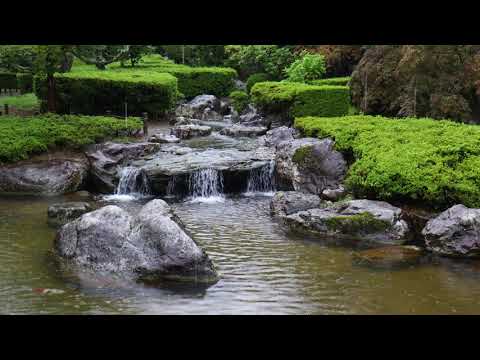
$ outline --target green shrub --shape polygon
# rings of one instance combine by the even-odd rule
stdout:
[[[21,93],[21,94],[25,94],[33,92],[33,74],[29,73],[18,73],[16,74],[17,84],[17,89],[19,89]]]
[[[351,77],[338,77],[336,78],[331,78],[315,80],[309,82],[309,84],[316,85],[329,85],[344,86],[348,86],[350,81]]]
[[[231,98],[232,102],[234,108],[239,114],[243,112],[249,103],[249,97],[247,93],[243,91],[233,91],[230,95],[229,97]]]
[[[0,110],[3,109],[4,104],[8,104],[11,107],[21,110],[35,110],[39,108],[39,102],[37,97],[32,93],[24,94],[20,96],[10,96],[0,97]]]
[[[17,81],[16,74],[11,72],[5,72],[7,71],[3,72],[0,72],[0,89],[6,89],[10,90],[18,88],[17,87]]]
[[[295,119],[295,127],[301,130],[305,136],[330,137],[335,138],[337,150],[354,156],[355,161],[349,170],[346,180],[346,185],[356,196],[390,201],[419,202],[434,208],[442,209],[457,203],[462,203],[470,207],[480,207],[480,141],[480,127],[441,120],[407,118],[403,119],[393,119],[369,116],[348,116],[346,117],[324,118],[307,117]]]
[[[326,71],[325,59],[323,55],[315,54],[303,54],[301,58],[292,63],[289,67],[285,68],[285,72],[287,75],[287,80],[294,82],[305,83],[316,80],[321,79],[324,75]]]
[[[92,115],[102,115],[108,110],[120,115],[125,113],[125,101],[127,105],[128,114],[140,115],[142,112],[159,113],[170,110],[175,104],[177,97],[177,79],[170,74],[133,70],[127,72],[115,71],[100,71],[78,70],[73,72],[55,75],[56,107],[58,113],[72,113]],[[46,82],[40,78],[36,77],[36,94],[45,104],[47,95]]]
[[[269,75],[265,73],[257,73],[248,77],[246,84],[247,92],[250,93],[251,89],[256,83],[269,81],[270,79]]]
[[[348,114],[350,101],[348,87],[334,86],[317,86],[299,83],[289,82],[264,82],[255,84],[251,90],[252,101],[258,106],[269,112],[282,112],[287,111],[291,117],[310,116],[340,116]]]
[[[85,145],[98,142],[104,139],[134,132],[142,128],[142,121],[137,118],[129,118],[127,121],[109,117],[94,117],[66,115],[62,116],[58,115],[47,114],[39,117],[26,117],[4,116],[0,117],[0,163],[7,163],[26,159],[31,155],[47,151],[50,147],[60,147],[79,148]]]

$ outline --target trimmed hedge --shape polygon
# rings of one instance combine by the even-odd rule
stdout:
[[[269,112],[282,112],[287,111],[291,117],[312,116],[320,116],[324,117],[348,115],[350,101],[349,88],[344,86],[317,86],[300,83],[288,82],[263,82],[255,84],[251,90],[252,101],[258,106]]]
[[[228,96],[231,98],[233,107],[239,114],[243,112],[249,103],[249,97],[247,93],[243,91],[234,91]]]
[[[129,133],[142,129],[142,121],[138,118],[131,118],[127,121],[109,117],[93,117],[66,115],[62,116],[50,114],[36,117],[26,117],[4,116],[0,117],[0,163],[8,163],[26,159],[31,155],[44,152],[53,147],[60,147],[79,148],[85,145],[101,141],[106,138],[111,138],[125,132]]]
[[[305,136],[330,137],[335,138],[337,150],[352,155],[355,161],[349,170],[346,180],[346,185],[356,196],[391,201],[419,203],[437,209],[445,209],[458,202],[470,207],[480,208],[480,127],[442,120],[408,118],[404,119],[391,119],[378,116],[350,116],[346,117],[322,118],[309,117],[297,118],[294,126],[301,130]]]
[[[39,102],[37,97],[33,93],[29,93],[18,96],[4,96],[0,97],[0,110],[4,109],[3,108],[4,104],[8,104],[12,108],[20,110],[39,110]]]
[[[154,113],[159,113],[170,110],[175,104],[177,97],[177,79],[169,74],[132,70],[128,72],[106,71],[91,71],[85,70],[55,75],[56,101],[56,108],[58,113],[72,113],[92,115],[103,115],[108,110],[115,114],[123,115],[125,111],[125,102],[127,102],[129,114],[139,115],[143,112]],[[47,96],[47,87],[44,79],[36,78],[36,94],[42,101],[44,110]]]
[[[336,78],[331,78],[316,80],[311,81],[309,84],[314,85],[327,85],[344,86],[348,86],[350,81],[351,77],[338,77]]]
[[[17,78],[15,73],[8,72],[2,71],[4,72],[0,72],[0,90],[2,89],[6,89],[10,90],[13,89],[17,89]]]
[[[256,83],[269,81],[270,79],[269,75],[265,73],[255,73],[257,74],[253,74],[247,78],[246,87],[248,93],[250,93],[251,89]]]

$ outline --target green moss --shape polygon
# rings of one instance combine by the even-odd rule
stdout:
[[[320,85],[318,86],[325,85],[345,86],[348,86],[350,81],[351,77],[338,77],[334,78],[330,78],[317,80],[314,80],[310,82],[309,83],[313,85]]]
[[[228,96],[231,98],[233,107],[239,114],[243,112],[247,106],[249,102],[249,97],[247,93],[243,91],[234,91]]]
[[[305,146],[296,150],[292,158],[293,162],[299,165],[303,165],[312,156],[313,146]]]
[[[346,179],[346,186],[356,197],[416,203],[421,202],[433,208],[444,209],[457,203],[476,208],[480,207],[480,127],[445,120],[421,119],[408,118],[404,119],[394,119],[370,116],[347,116],[328,118],[305,117],[296,119],[295,125],[304,135],[322,138],[331,137],[335,139],[337,150],[353,155],[354,161],[348,172]]]
[[[335,231],[340,231],[343,233],[352,234],[356,234],[361,232],[372,233],[380,232],[385,230],[390,227],[390,223],[377,219],[375,216],[368,212],[364,212],[355,215],[343,216],[338,216],[330,218],[326,220],[326,224],[329,229]]]
[[[348,86],[317,86],[300,83],[286,82],[262,82],[254,85],[251,90],[252,101],[257,105],[271,112],[288,111],[290,115],[294,117],[307,116],[339,116],[346,115],[349,110],[350,98]]]

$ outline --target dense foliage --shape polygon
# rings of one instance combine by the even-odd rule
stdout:
[[[336,78],[330,78],[315,80],[309,82],[309,84],[316,85],[331,85],[344,86],[348,86],[351,78],[349,77],[338,77]]]
[[[22,72],[29,72],[33,69],[36,56],[36,46],[26,45],[2,45],[0,48],[0,69],[3,69],[13,73]]]
[[[249,103],[249,97],[247,93],[243,91],[233,91],[229,96],[232,101],[232,104],[234,108],[239,114],[243,112],[246,108]]]
[[[287,82],[265,82],[257,83],[251,90],[251,96],[253,103],[265,110],[271,112],[288,112],[292,117],[307,116],[342,116],[348,113],[350,104],[348,87],[336,86],[317,86],[299,83]]]
[[[325,62],[323,55],[303,53],[301,58],[294,61],[290,66],[285,69],[285,73],[287,74],[287,79],[288,81],[304,83],[320,79],[324,76],[326,71]]]
[[[420,119],[393,119],[369,116],[351,116],[336,118],[319,118],[309,117],[296,119],[295,126],[307,136],[324,137],[334,137],[337,149],[353,156],[355,160],[348,173],[346,184],[357,196],[384,200],[409,201],[413,202],[420,201],[435,208],[445,208],[457,203],[461,203],[471,207],[480,207],[480,128],[473,125],[466,125],[444,120]]]
[[[100,141],[106,138],[114,137],[119,134],[130,133],[140,129],[142,125],[139,118],[129,118],[127,122],[118,119],[105,117],[65,116],[47,114],[40,117],[18,118],[20,117],[4,116],[0,117],[0,162],[6,163],[26,159],[31,155],[47,151],[50,147],[60,147],[67,146],[71,148],[75,148]]]
[[[179,64],[184,64],[194,66],[220,66],[224,64],[225,58],[225,52],[224,45],[161,45],[157,46],[157,50],[160,54],[165,56]]]
[[[248,93],[250,93],[251,89],[256,83],[261,82],[265,82],[270,80],[270,76],[268,74],[264,73],[257,73],[249,76],[246,83],[246,88]]]

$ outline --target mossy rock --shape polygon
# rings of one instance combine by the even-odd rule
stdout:
[[[370,249],[353,253],[353,260],[354,264],[376,268],[383,268],[387,269],[409,267],[420,263],[424,257],[424,250],[415,246],[385,246],[385,247]]]
[[[335,231],[339,231],[343,233],[352,234],[356,234],[361,232],[366,233],[374,233],[378,232],[385,231],[390,228],[391,224],[387,222],[376,218],[375,216],[368,212],[359,213],[359,214],[344,216],[345,215],[337,216],[333,217],[326,220],[326,224],[329,229]]]
[[[292,158],[292,161],[298,165],[304,165],[312,157],[313,153],[313,146],[306,146],[300,148],[296,150]]]

